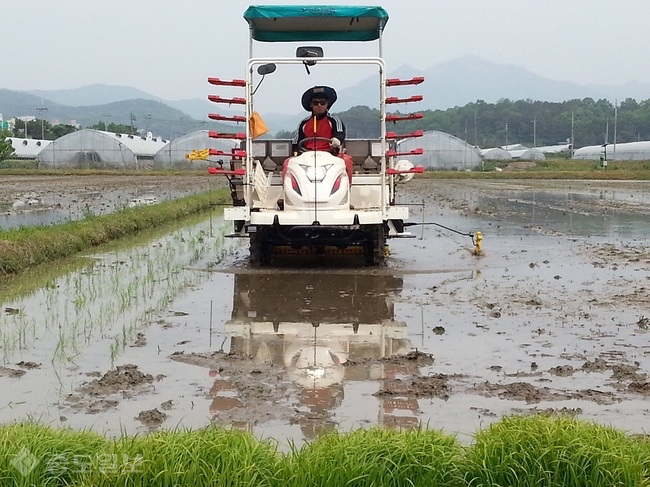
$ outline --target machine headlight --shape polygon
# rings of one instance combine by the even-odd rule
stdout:
[[[328,171],[334,164],[327,164],[320,166],[315,167],[311,165],[301,164],[300,163],[300,167],[304,170],[307,177],[311,182],[322,182],[326,175]]]

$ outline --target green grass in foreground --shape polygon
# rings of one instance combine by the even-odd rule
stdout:
[[[30,423],[0,426],[0,485],[25,486],[253,486],[339,486],[510,487],[640,487],[650,485],[650,444],[611,428],[571,418],[536,416],[505,418],[477,434],[472,445],[463,448],[454,437],[437,431],[423,430],[401,432],[377,428],[346,433],[333,433],[287,453],[279,452],[273,442],[258,440],[248,433],[223,429],[213,426],[194,431],[157,432],[147,435],[108,439],[89,431],[77,432]]]
[[[108,215],[90,216],[82,220],[72,221],[57,225],[29,227],[0,231],[0,277],[16,274],[28,268],[59,259],[69,257],[97,246],[145,230],[155,228],[164,223],[180,219],[209,209],[215,204],[221,204],[229,200],[228,190],[222,189],[214,192],[206,192],[149,206],[124,209]]]

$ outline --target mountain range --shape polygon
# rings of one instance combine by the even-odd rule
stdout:
[[[466,56],[435,65],[423,70],[404,65],[389,73],[388,77],[407,78],[424,75],[425,81],[422,85],[402,87],[394,94],[389,87],[388,95],[409,96],[416,93],[424,96],[423,102],[418,103],[417,110],[445,109],[481,100],[487,103],[494,103],[501,99],[519,100],[524,99],[557,102],[579,98],[606,99],[612,101],[633,98],[638,101],[650,99],[650,83],[629,82],[622,85],[579,84],[548,79],[517,65],[492,63],[475,56]],[[37,90],[25,92],[0,89],[0,111],[6,119],[13,116],[36,115],[37,109],[47,107],[47,111],[41,110],[43,118],[50,121],[57,120],[63,123],[74,120],[83,126],[95,125],[99,120],[129,125],[133,117],[135,126],[166,138],[170,138],[202,128],[224,129],[213,122],[206,122],[207,113],[215,110],[215,105],[206,99],[165,100],[133,87],[95,84],[78,88],[59,90]],[[352,107],[362,105],[376,108],[378,96],[377,79],[367,78],[352,86],[338,89],[337,111],[344,111]],[[264,114],[264,119],[272,133],[282,130],[292,130],[303,115],[303,111],[293,114]],[[225,114],[229,112],[220,108],[219,112]],[[228,131],[236,131],[228,124]]]
[[[418,109],[445,109],[463,105],[480,100],[489,103],[495,103],[500,99],[560,102],[572,99],[592,98],[609,100],[613,103],[628,98],[639,100],[650,99],[650,83],[630,82],[616,86],[594,84],[582,85],[566,81],[551,80],[536,74],[518,65],[493,63],[474,56],[467,56],[440,63],[423,71],[407,65],[402,66],[388,75],[403,78],[415,76],[424,76],[425,84],[413,88],[412,93],[424,94],[424,100]],[[340,91],[339,99],[362,100],[370,101],[375,100],[368,94],[376,96],[376,81],[367,79],[354,86]],[[400,97],[406,91],[400,88]],[[366,103],[354,102],[358,105],[369,105]]]

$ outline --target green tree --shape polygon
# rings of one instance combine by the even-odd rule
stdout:
[[[72,125],[64,124],[57,124],[59,125],[52,126],[50,130],[53,140],[63,136],[76,131],[76,127]]]
[[[51,131],[52,125],[47,121],[43,119],[35,119],[26,123],[18,119],[13,130],[13,137],[39,139],[52,140],[55,138]]]
[[[502,99],[495,103],[487,103],[481,100],[459,107],[442,110],[425,110],[421,120],[399,122],[394,130],[400,133],[408,133],[417,129],[442,131],[484,148],[505,145],[507,124],[507,144],[519,143],[532,147],[564,143],[573,133],[576,147],[602,144],[607,136],[609,143],[613,142],[614,133],[615,107],[609,100],[586,98],[557,102],[546,102],[530,100],[513,100]],[[650,100],[638,102],[627,98],[618,109],[617,142],[627,142],[639,140],[650,140]],[[347,111],[339,114],[348,125]]]
[[[291,131],[286,130],[282,130],[278,132],[277,133],[275,137],[275,138],[280,139],[292,139],[293,135],[293,132]]]
[[[344,112],[337,114],[345,124],[346,128],[346,138],[375,138],[379,137],[380,131],[380,112],[376,109],[371,109],[365,106],[355,106]]]
[[[130,134],[132,129],[130,125],[119,124],[113,123],[107,123],[100,120],[99,122],[93,125],[88,127],[88,128],[97,130],[106,131],[114,133],[126,134]],[[134,125],[133,129],[135,134],[139,130]]]
[[[11,144],[7,137],[10,136],[10,132],[0,131],[0,162],[8,158],[15,150]]]

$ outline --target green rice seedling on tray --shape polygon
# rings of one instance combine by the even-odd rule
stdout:
[[[240,486],[267,486],[273,481],[279,459],[275,446],[269,442],[257,440],[251,433],[210,426],[199,430],[183,430],[159,432],[144,436],[129,437],[125,436],[113,443],[113,451],[119,463],[118,468],[106,469],[97,464],[81,485],[98,487],[129,486],[137,487],[160,486],[210,486],[231,487]]]
[[[106,451],[106,439],[97,433],[86,431],[74,431],[52,428],[29,421],[0,427],[0,485],[16,487],[49,486],[60,486],[77,485],[84,475],[82,461],[96,456]]]
[[[476,434],[474,444],[466,450],[465,485],[472,487],[500,486],[517,487],[589,487],[602,486],[639,487],[650,484],[644,476],[644,468],[641,450],[636,442],[623,432],[612,428],[571,418],[538,415],[531,417],[507,417]]]
[[[22,423],[0,428],[0,485],[21,487],[44,486],[108,487],[121,486],[143,487],[156,486],[222,486],[267,486],[274,482],[279,459],[275,446],[268,442],[258,440],[250,433],[213,427],[192,431],[169,431],[140,436],[123,436],[115,440],[110,440],[101,435],[89,431],[77,432],[30,423]]]
[[[288,486],[353,486],[357,487],[370,486],[425,486],[430,487],[459,485],[459,473],[457,469],[462,453],[462,448],[454,437],[432,430],[423,430],[400,431],[377,428],[366,430],[359,430],[349,433],[334,433],[326,435],[292,453],[287,459],[284,470],[280,473],[281,485]]]

